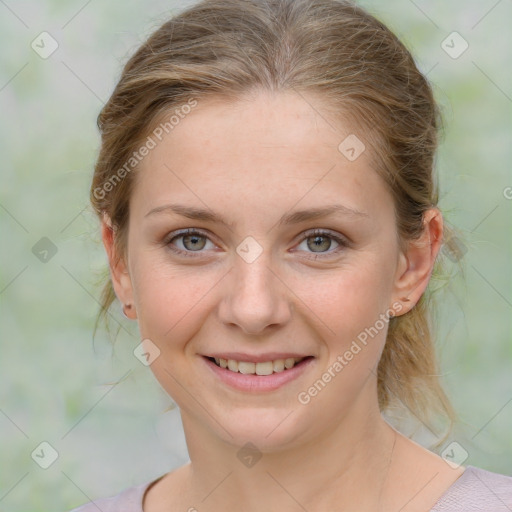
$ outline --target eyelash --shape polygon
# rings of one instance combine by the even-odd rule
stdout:
[[[320,229],[316,229],[311,231],[307,231],[299,243],[302,243],[303,241],[316,236],[321,236],[329,238],[333,240],[340,245],[332,251],[323,253],[309,253],[315,256],[307,258],[315,260],[319,258],[322,259],[340,251],[349,246],[349,242],[345,239],[328,231]],[[198,235],[209,239],[208,235],[203,231],[193,228],[188,229],[173,233],[168,237],[166,239],[164,243],[171,251],[181,256],[196,258],[196,257],[200,257],[203,251],[185,251],[176,248],[171,242],[185,236]]]

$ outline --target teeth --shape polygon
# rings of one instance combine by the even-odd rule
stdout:
[[[253,375],[255,374],[263,376],[281,372],[287,369],[293,368],[296,364],[305,358],[289,358],[263,362],[253,363],[255,362],[238,361],[230,359],[228,360],[220,358],[215,358],[215,363],[222,368],[229,369],[230,371]]]
[[[290,369],[294,366],[295,362],[294,358],[287,358],[286,360],[285,358],[284,364],[286,369]]]
[[[285,361],[282,359],[277,360],[273,361],[273,371],[276,372],[282,372],[285,368]]]
[[[255,370],[257,375],[270,375],[272,374],[274,370],[272,361],[267,361],[269,362],[261,362],[256,364],[255,366]]]
[[[254,374],[256,369],[256,364],[254,363],[248,362],[244,362],[240,361],[239,363],[238,361],[238,372],[244,374]],[[228,363],[229,365],[229,360]]]

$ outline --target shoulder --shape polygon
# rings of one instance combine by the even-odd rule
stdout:
[[[512,476],[503,475],[495,473],[476,467],[468,466],[463,473],[448,489],[441,497],[430,512],[510,512],[512,509]]]
[[[99,509],[103,512],[143,512],[142,506],[144,493],[153,481],[152,481],[125,489],[115,496],[107,497],[91,501],[70,511],[71,512],[98,512]]]

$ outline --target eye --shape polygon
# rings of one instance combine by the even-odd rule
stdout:
[[[325,255],[330,256],[341,251],[344,248],[348,246],[348,242],[340,236],[324,230],[317,229],[306,233],[302,243],[300,245],[306,244],[306,246],[312,253],[320,255],[321,259]],[[334,250],[328,251],[332,246],[333,239],[337,246]],[[315,256],[311,259],[317,259],[319,256]]]
[[[188,229],[173,233],[166,239],[165,244],[168,248],[178,255],[188,257],[199,257],[205,248],[210,249],[215,247],[206,233],[196,229],[188,228]],[[315,254],[312,259],[322,258],[339,252],[350,244],[342,237],[325,230],[317,229],[305,233],[305,237],[300,245],[305,244],[311,253]],[[329,251],[332,246],[332,240],[338,245],[333,250]],[[208,241],[212,247],[207,247]]]
[[[208,238],[207,235],[202,232],[195,229],[186,229],[177,234],[173,233],[171,238],[168,238],[165,244],[175,253],[188,257],[198,257],[207,244],[207,240],[211,242]],[[175,241],[179,241],[178,245],[183,248],[178,248],[172,243]],[[194,252],[198,253],[200,254],[194,254]]]

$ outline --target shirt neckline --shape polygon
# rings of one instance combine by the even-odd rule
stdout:
[[[465,467],[465,468],[463,473],[452,483],[438,499],[433,506],[429,512],[436,512],[437,509],[444,504],[451,494],[455,491],[471,477],[479,468],[469,465]]]
[[[449,495],[467,480],[474,472],[476,468],[473,466],[467,465],[463,472],[443,493],[434,504],[430,512],[435,512],[436,508],[443,504]],[[166,476],[168,472],[154,480],[141,484],[137,489],[136,502],[138,506],[137,512],[145,512],[143,506],[145,497],[150,488]]]

